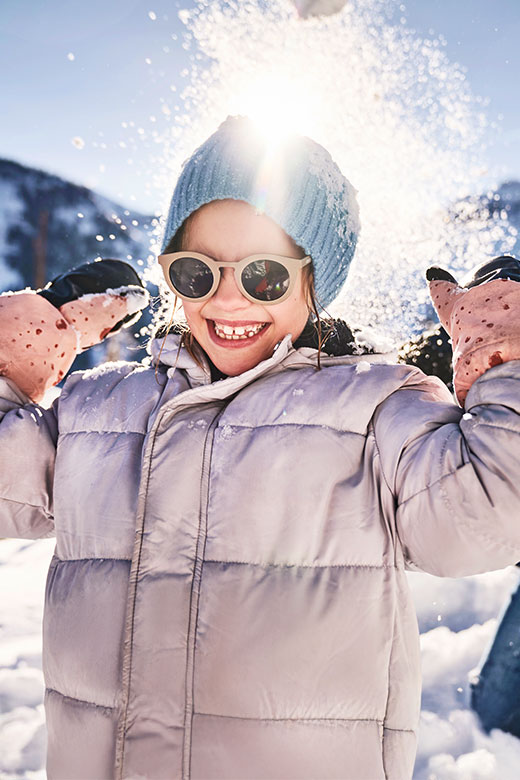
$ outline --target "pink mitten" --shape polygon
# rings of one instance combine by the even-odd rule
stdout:
[[[458,401],[462,405],[473,382],[488,369],[501,363],[520,358],[520,322],[518,316],[520,309],[520,261],[508,256],[502,256],[478,268],[469,282],[463,286],[459,286],[453,276],[443,269],[435,267],[428,269],[427,273],[432,301],[442,324],[452,338],[453,347],[454,387]]]
[[[10,378],[34,402],[40,401],[47,389],[61,381],[79,352],[103,340],[106,336],[135,321],[148,302],[148,294],[134,270],[129,264],[114,260],[101,260],[80,267],[57,278],[40,292],[26,291],[0,295],[0,374]]]

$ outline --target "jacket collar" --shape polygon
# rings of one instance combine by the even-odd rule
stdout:
[[[316,367],[318,359],[318,350],[311,347],[301,347],[297,350],[293,347],[290,333],[277,344],[271,356],[239,376],[226,378],[212,383],[210,367],[206,356],[200,349],[197,354],[202,365],[199,366],[184,346],[180,346],[181,335],[172,333],[163,338],[153,338],[149,347],[152,359],[152,365],[162,365],[166,370],[168,377],[172,377],[176,370],[184,371],[192,388],[212,385],[215,391],[218,387],[222,392],[215,392],[218,397],[227,397],[261,376],[272,374],[291,368]],[[395,353],[330,356],[322,353],[321,358],[321,366],[367,363],[382,363],[395,362]]]

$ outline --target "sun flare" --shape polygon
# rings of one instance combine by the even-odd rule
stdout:
[[[301,83],[296,83],[276,73],[253,82],[246,91],[238,95],[234,103],[232,113],[236,114],[245,115],[251,118],[261,133],[271,141],[282,141],[293,133],[308,135],[312,137],[317,134],[317,123],[310,108],[311,102],[310,97]]]

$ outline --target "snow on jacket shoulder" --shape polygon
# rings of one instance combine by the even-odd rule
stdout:
[[[404,570],[406,565],[451,576],[500,567],[520,559],[516,466],[520,448],[519,361],[493,368],[473,385],[464,416],[442,384],[407,366],[367,363],[367,357],[325,358],[318,372],[308,350],[292,350],[286,339],[272,357],[245,374],[214,383],[181,352],[169,337],[160,372],[136,364],[107,367],[70,378],[54,410],[17,409],[13,391],[1,409],[0,533],[44,534],[54,520],[57,544],[47,583],[44,640],[49,778],[298,778],[396,778],[412,776],[420,698],[418,631]],[[11,521],[24,497],[38,510]],[[11,466],[13,441],[20,450],[18,465]],[[45,496],[54,487],[54,507]]]

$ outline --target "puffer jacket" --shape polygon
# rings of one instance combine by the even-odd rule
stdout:
[[[375,357],[322,358],[322,371],[315,371],[315,351],[293,349],[287,337],[270,358],[240,376],[211,383],[207,369],[198,368],[169,335],[158,368],[136,364],[113,364],[71,377],[50,411],[29,404],[9,381],[0,378],[0,535],[36,538],[55,533],[57,542],[47,581],[44,638],[49,778],[230,780],[406,778],[412,776],[420,698],[418,628],[405,576],[405,567],[453,577],[501,567],[519,560],[520,360],[487,371],[470,390],[464,414],[441,383],[412,367],[378,363]]]

